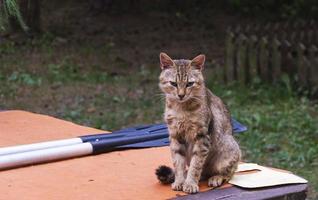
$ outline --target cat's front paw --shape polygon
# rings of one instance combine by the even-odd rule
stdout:
[[[183,186],[183,182],[175,181],[174,184],[173,182],[171,186],[172,190],[178,191],[182,191]]]
[[[182,190],[187,193],[191,194],[199,192],[199,188],[198,184],[197,184],[193,182],[188,182],[186,181],[183,185],[183,186]]]
[[[209,178],[208,182],[208,186],[211,187],[218,187],[222,185],[224,181],[228,180],[223,176],[219,175],[215,175],[217,176],[213,176]]]

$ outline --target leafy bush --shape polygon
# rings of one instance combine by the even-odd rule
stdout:
[[[28,28],[24,22],[21,15],[19,7],[16,1],[17,0],[3,0],[0,5],[0,31],[4,31],[8,25],[9,21],[10,18],[14,19],[18,20],[17,21],[24,31],[26,31]]]

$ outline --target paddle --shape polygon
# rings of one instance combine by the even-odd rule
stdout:
[[[108,152],[115,149],[139,148],[165,146],[169,144],[169,136],[167,128],[165,124],[159,124],[155,125],[150,125],[134,127],[121,130],[111,133],[91,135],[81,136],[76,138],[31,144],[0,148],[0,170],[3,169],[11,168],[33,164],[47,162],[88,155]],[[237,133],[247,130],[247,128],[235,120],[232,120],[233,130]]]
[[[92,141],[98,141],[106,139],[116,138],[129,136],[133,136],[148,135],[156,131],[160,131],[161,130],[166,132],[166,139],[151,140],[145,144],[145,140],[141,143],[136,142],[129,145],[128,143],[125,147],[117,146],[117,148],[138,148],[156,146],[164,146],[169,144],[167,126],[164,124],[155,124],[153,125],[146,125],[127,128],[110,133],[100,134],[81,136],[75,138],[51,141],[36,143],[21,145],[0,148],[0,156],[5,155],[25,152],[57,147],[79,144]],[[232,117],[232,124],[234,133],[238,133],[246,131],[247,129],[246,127],[234,119]]]

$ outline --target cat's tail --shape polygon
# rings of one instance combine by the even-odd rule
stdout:
[[[156,170],[156,173],[155,173],[159,181],[163,184],[169,184],[174,182],[175,176],[174,172],[170,167],[163,165],[159,166]]]

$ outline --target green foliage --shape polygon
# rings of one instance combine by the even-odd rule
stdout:
[[[11,59],[3,59],[2,66],[0,70],[0,107],[6,109],[21,109],[48,114],[84,125],[106,130],[114,130],[139,124],[157,123],[162,122],[162,115],[164,108],[164,99],[158,88],[158,76],[160,72],[157,66],[142,65],[138,68],[130,68],[126,66],[120,60],[110,63],[114,67],[103,68],[102,63],[91,64],[90,56],[101,53],[93,48],[87,51],[87,47],[82,47],[76,50],[77,55],[68,52],[59,57],[53,56],[46,59],[45,53],[41,54],[42,59],[34,72],[33,63],[27,63],[25,57],[16,56],[19,60]],[[243,87],[235,83],[228,85],[213,82],[212,78],[213,70],[206,67],[207,86],[225,101],[230,109],[233,116],[248,127],[248,131],[236,136],[243,151],[244,161],[258,163],[264,165],[287,169],[300,175],[309,180],[311,188],[310,197],[314,199],[317,195],[318,187],[318,104],[310,101],[305,97],[296,95],[293,91],[288,76],[284,76],[282,82],[276,85],[267,85],[255,79],[250,86]],[[24,50],[16,49],[16,54]],[[99,57],[105,56],[104,51]],[[79,57],[86,57],[80,61]],[[85,67],[83,62],[87,62]]]
[[[15,71],[5,80],[10,83],[14,83],[22,85],[33,86],[40,86],[42,82],[42,79],[39,77],[37,77],[28,73],[22,73]]]
[[[318,104],[314,104],[305,97],[296,96],[290,89],[290,84],[286,78],[283,84],[274,86],[262,84],[255,84],[247,88],[243,88],[235,84],[228,86],[219,85],[214,87],[214,91],[224,99],[231,109],[232,115],[248,126],[248,131],[238,136],[237,137],[243,150],[244,160],[248,162],[255,162],[261,164],[287,169],[307,178],[313,187],[318,189],[318,178],[317,174],[318,164]]]
[[[27,31],[28,29],[22,18],[20,10],[16,0],[2,0],[2,2],[0,2],[0,31],[4,31],[8,25],[9,23],[9,19],[12,18],[16,20],[24,31]]]
[[[105,82],[109,80],[109,75],[105,72],[101,72],[91,71],[89,72],[85,71],[81,71],[80,66],[73,62],[68,58],[66,57],[65,59],[58,63],[54,64],[53,63],[48,65],[48,80],[53,83],[55,82],[66,83],[66,82],[81,81],[96,83],[98,83]]]

